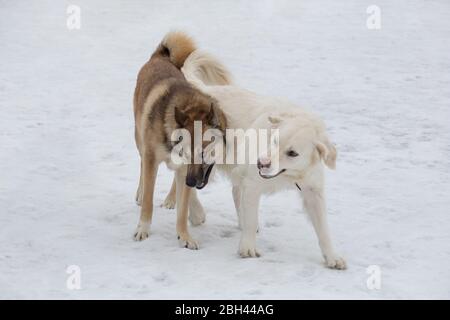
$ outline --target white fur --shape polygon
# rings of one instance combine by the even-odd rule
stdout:
[[[222,64],[209,55],[196,50],[187,59],[182,70],[188,80],[201,90],[217,99],[221,108],[226,115],[229,128],[279,129],[279,153],[271,157],[279,157],[279,168],[287,170],[275,178],[267,179],[262,178],[256,165],[219,165],[218,169],[230,177],[233,183],[233,197],[238,215],[242,233],[239,249],[239,254],[243,257],[255,257],[259,256],[256,246],[256,238],[258,226],[258,208],[261,195],[289,188],[297,188],[296,183],[303,189],[299,193],[303,198],[304,207],[310,218],[318,238],[320,247],[327,266],[331,268],[345,269],[345,262],[335,251],[332,244],[327,219],[324,192],[323,170],[324,166],[322,160],[329,168],[334,168],[336,159],[336,150],[327,137],[324,125],[321,120],[314,115],[284,100],[275,98],[262,96],[232,85],[221,85],[223,77],[219,76],[218,81],[214,83],[214,75],[228,74]],[[299,153],[298,157],[292,158],[287,156],[285,152],[292,149]],[[273,174],[269,168],[264,174]],[[209,76],[206,82],[204,78],[205,74]],[[216,69],[221,71],[207,70],[209,68]],[[215,83],[220,85],[210,85]]]

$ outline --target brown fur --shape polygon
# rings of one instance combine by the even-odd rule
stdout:
[[[142,205],[140,221],[135,236],[135,240],[142,240],[148,237],[148,229],[152,220],[153,208],[153,196],[155,181],[159,164],[164,160],[171,168],[170,152],[174,144],[169,140],[174,129],[185,128],[190,131],[193,137],[194,121],[202,121],[205,130],[211,127],[217,127],[225,131],[226,120],[216,101],[192,86],[187,82],[180,70],[186,58],[195,48],[191,39],[182,33],[176,32],[167,35],[148,61],[141,69],[138,75],[134,96],[135,134],[137,148],[141,157],[141,174],[136,199]],[[186,172],[194,174],[199,170],[201,165],[187,165],[177,168],[176,177],[177,209],[177,230],[178,236],[183,245],[192,249],[198,248],[196,242],[190,237],[187,226],[187,218],[189,199],[192,190],[185,185]]]
[[[193,40],[188,36],[184,33],[180,32],[171,32],[166,35],[157,51],[161,50],[165,51],[165,47],[169,52],[169,57],[171,61],[177,68],[181,69],[186,59],[196,48]]]

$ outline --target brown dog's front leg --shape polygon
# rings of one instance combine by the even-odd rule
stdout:
[[[155,161],[153,156],[149,154],[144,153],[142,160],[141,171],[141,183],[142,203],[140,219],[137,229],[134,235],[134,239],[137,241],[141,241],[145,239],[149,236],[149,231],[151,223],[153,212],[153,196],[156,177],[157,175],[158,165]]]
[[[198,249],[198,245],[196,241],[190,236],[188,229],[188,207],[191,188],[186,185],[185,180],[185,169],[183,168],[178,170],[177,170],[175,175],[176,183],[177,221],[176,228],[180,245],[183,247],[191,249]]]

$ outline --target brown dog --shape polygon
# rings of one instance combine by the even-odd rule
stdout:
[[[171,141],[174,130],[184,128],[194,137],[194,121],[202,121],[202,133],[212,127],[224,131],[226,127],[226,119],[220,109],[216,100],[198,90],[188,83],[180,70],[186,59],[195,49],[193,42],[188,36],[179,32],[171,32],[166,36],[148,61],[141,69],[138,75],[134,98],[135,132],[136,143],[141,159],[141,173],[136,198],[137,203],[141,205],[141,217],[133,239],[140,241],[148,238],[153,211],[153,196],[156,177],[159,164],[164,161],[168,167],[175,170],[175,178],[172,189],[176,194],[177,212],[176,230],[182,247],[193,249],[198,249],[198,243],[189,235],[187,223],[189,206],[190,215],[195,215],[201,218],[190,221],[198,224],[204,222],[204,214],[203,209],[196,196],[196,190],[191,187],[200,189],[205,186],[212,168],[211,164],[202,163],[196,164],[178,165],[173,162],[172,156],[172,150],[180,141]],[[200,150],[194,150],[194,144],[187,144],[188,154],[193,155]]]

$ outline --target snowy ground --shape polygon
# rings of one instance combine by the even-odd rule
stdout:
[[[450,58],[450,4],[447,0],[413,1],[256,1],[243,3],[228,1],[0,1],[0,298],[58,298],[69,299],[96,298],[334,298],[339,299],[450,298]],[[259,259],[241,259],[236,256],[239,235],[228,181],[219,179],[199,193],[207,211],[207,224],[191,230],[202,246],[197,252],[178,248],[175,233],[175,212],[156,207],[151,238],[139,244],[131,240],[140,212],[133,201],[138,177],[138,158],[133,137],[132,96],[137,72],[167,31],[174,28],[186,30],[196,38],[200,47],[213,53],[228,65],[240,85],[261,93],[282,96],[314,110],[324,118],[339,152],[337,172],[327,171],[329,213],[335,244],[350,264],[347,271],[335,271],[324,268],[316,239],[296,192],[280,193],[264,199],[261,214],[261,232],[257,243],[264,256]],[[81,6],[81,30],[69,31],[66,27],[66,8],[70,3]],[[161,203],[170,186],[171,173],[162,165],[157,181],[156,204]],[[382,289],[370,291],[366,285],[368,265],[379,265],[382,271]],[[366,8],[373,3],[381,8],[382,30],[368,30]],[[66,289],[67,266],[78,265],[81,269],[81,290]]]

